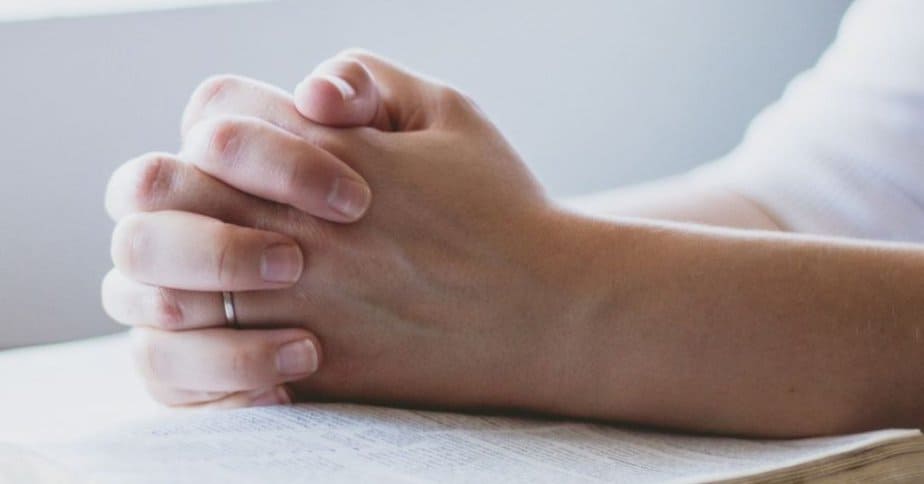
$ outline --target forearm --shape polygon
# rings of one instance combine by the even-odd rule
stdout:
[[[636,217],[746,229],[767,230],[784,230],[774,216],[758,204],[741,195],[717,185],[704,184],[702,180],[684,175],[644,184],[576,197],[565,201],[565,205],[578,212],[603,218]]]
[[[714,432],[786,436],[841,432],[888,426],[916,426],[924,423],[924,394],[919,383],[924,380],[921,332],[924,325],[924,249],[908,245],[862,244],[751,232],[653,223],[588,221],[574,217],[568,232],[581,248],[568,274],[575,274],[576,325],[564,340],[563,360],[546,369],[558,378],[559,397],[548,411]]]

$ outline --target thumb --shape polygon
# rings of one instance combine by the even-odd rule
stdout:
[[[444,86],[412,73],[392,62],[372,53],[357,49],[349,49],[322,63],[304,80],[296,87],[294,99],[296,107],[303,116],[320,124],[344,127],[369,126],[385,131],[410,131],[426,128],[442,113],[437,104]]]
[[[334,57],[323,62],[296,87],[294,95],[296,107],[303,116],[317,123],[330,126],[345,127],[372,126],[384,130],[391,130],[383,108],[378,87],[371,73],[358,61],[340,57]]]

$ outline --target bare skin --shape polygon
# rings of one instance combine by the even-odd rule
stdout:
[[[118,222],[113,239],[114,270],[103,283],[104,306],[115,319],[137,327],[139,364],[156,398],[171,405],[247,405],[327,398],[459,408],[509,408],[701,431],[750,435],[803,436],[922,424],[924,363],[918,334],[924,325],[924,252],[917,246],[817,238],[770,232],[782,227],[760,207],[734,193],[698,187],[682,179],[612,196],[608,220],[566,213],[551,202],[501,135],[472,103],[452,89],[410,74],[371,54],[351,52],[326,63],[296,90],[295,98],[246,80],[224,79],[219,101],[196,96],[184,119],[184,149],[177,155],[146,156],[114,174],[106,204]],[[329,210],[330,185],[299,175],[319,165],[369,185],[373,198],[359,210]],[[235,291],[240,319],[251,331],[225,329],[219,291]],[[151,169],[170,183],[139,183]],[[291,248],[267,258],[265,248]],[[656,222],[655,218],[709,225]]]

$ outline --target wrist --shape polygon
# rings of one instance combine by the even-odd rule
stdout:
[[[559,213],[554,224],[556,230],[549,232],[554,252],[548,260],[548,271],[559,276],[556,298],[559,311],[550,314],[542,327],[544,354],[537,360],[535,374],[542,375],[529,408],[536,411],[586,418],[600,418],[610,420],[649,421],[649,408],[665,394],[665,386],[678,369],[672,366],[672,353],[680,349],[675,333],[681,329],[674,320],[657,317],[666,300],[678,297],[674,267],[683,262],[688,254],[685,233],[660,225],[632,219],[602,220],[569,213]]]
[[[618,348],[618,319],[614,308],[619,308],[622,294],[628,293],[629,279],[624,271],[632,252],[624,250],[633,234],[629,224],[626,233],[622,233],[622,226],[616,222],[597,220],[552,208],[536,219],[525,265],[534,269],[531,275],[535,283],[527,303],[541,308],[541,317],[530,326],[532,348],[525,352],[526,361],[519,372],[520,379],[514,387],[522,390],[517,399],[518,406],[538,412],[592,417],[586,405],[604,402],[587,402],[586,399],[601,396],[599,384],[604,380],[613,356],[609,350]]]

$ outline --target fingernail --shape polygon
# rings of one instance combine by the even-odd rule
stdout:
[[[288,394],[282,386],[277,386],[255,397],[250,403],[253,406],[266,406],[287,404],[291,403]]]
[[[342,78],[334,75],[326,74],[321,74],[317,76],[326,80],[339,90],[343,101],[349,101],[357,94],[355,88],[345,80]]]
[[[297,281],[300,276],[302,269],[302,257],[300,249],[296,246],[291,244],[278,244],[265,248],[261,258],[261,276],[266,282],[281,283],[292,283]]]
[[[309,339],[305,339],[284,344],[278,349],[276,361],[278,372],[285,376],[307,375],[316,371],[318,364],[318,358],[316,350],[313,343]]]
[[[365,184],[346,177],[340,177],[335,181],[327,199],[328,205],[334,210],[347,217],[352,220],[356,220],[365,212],[371,200],[371,191]]]

